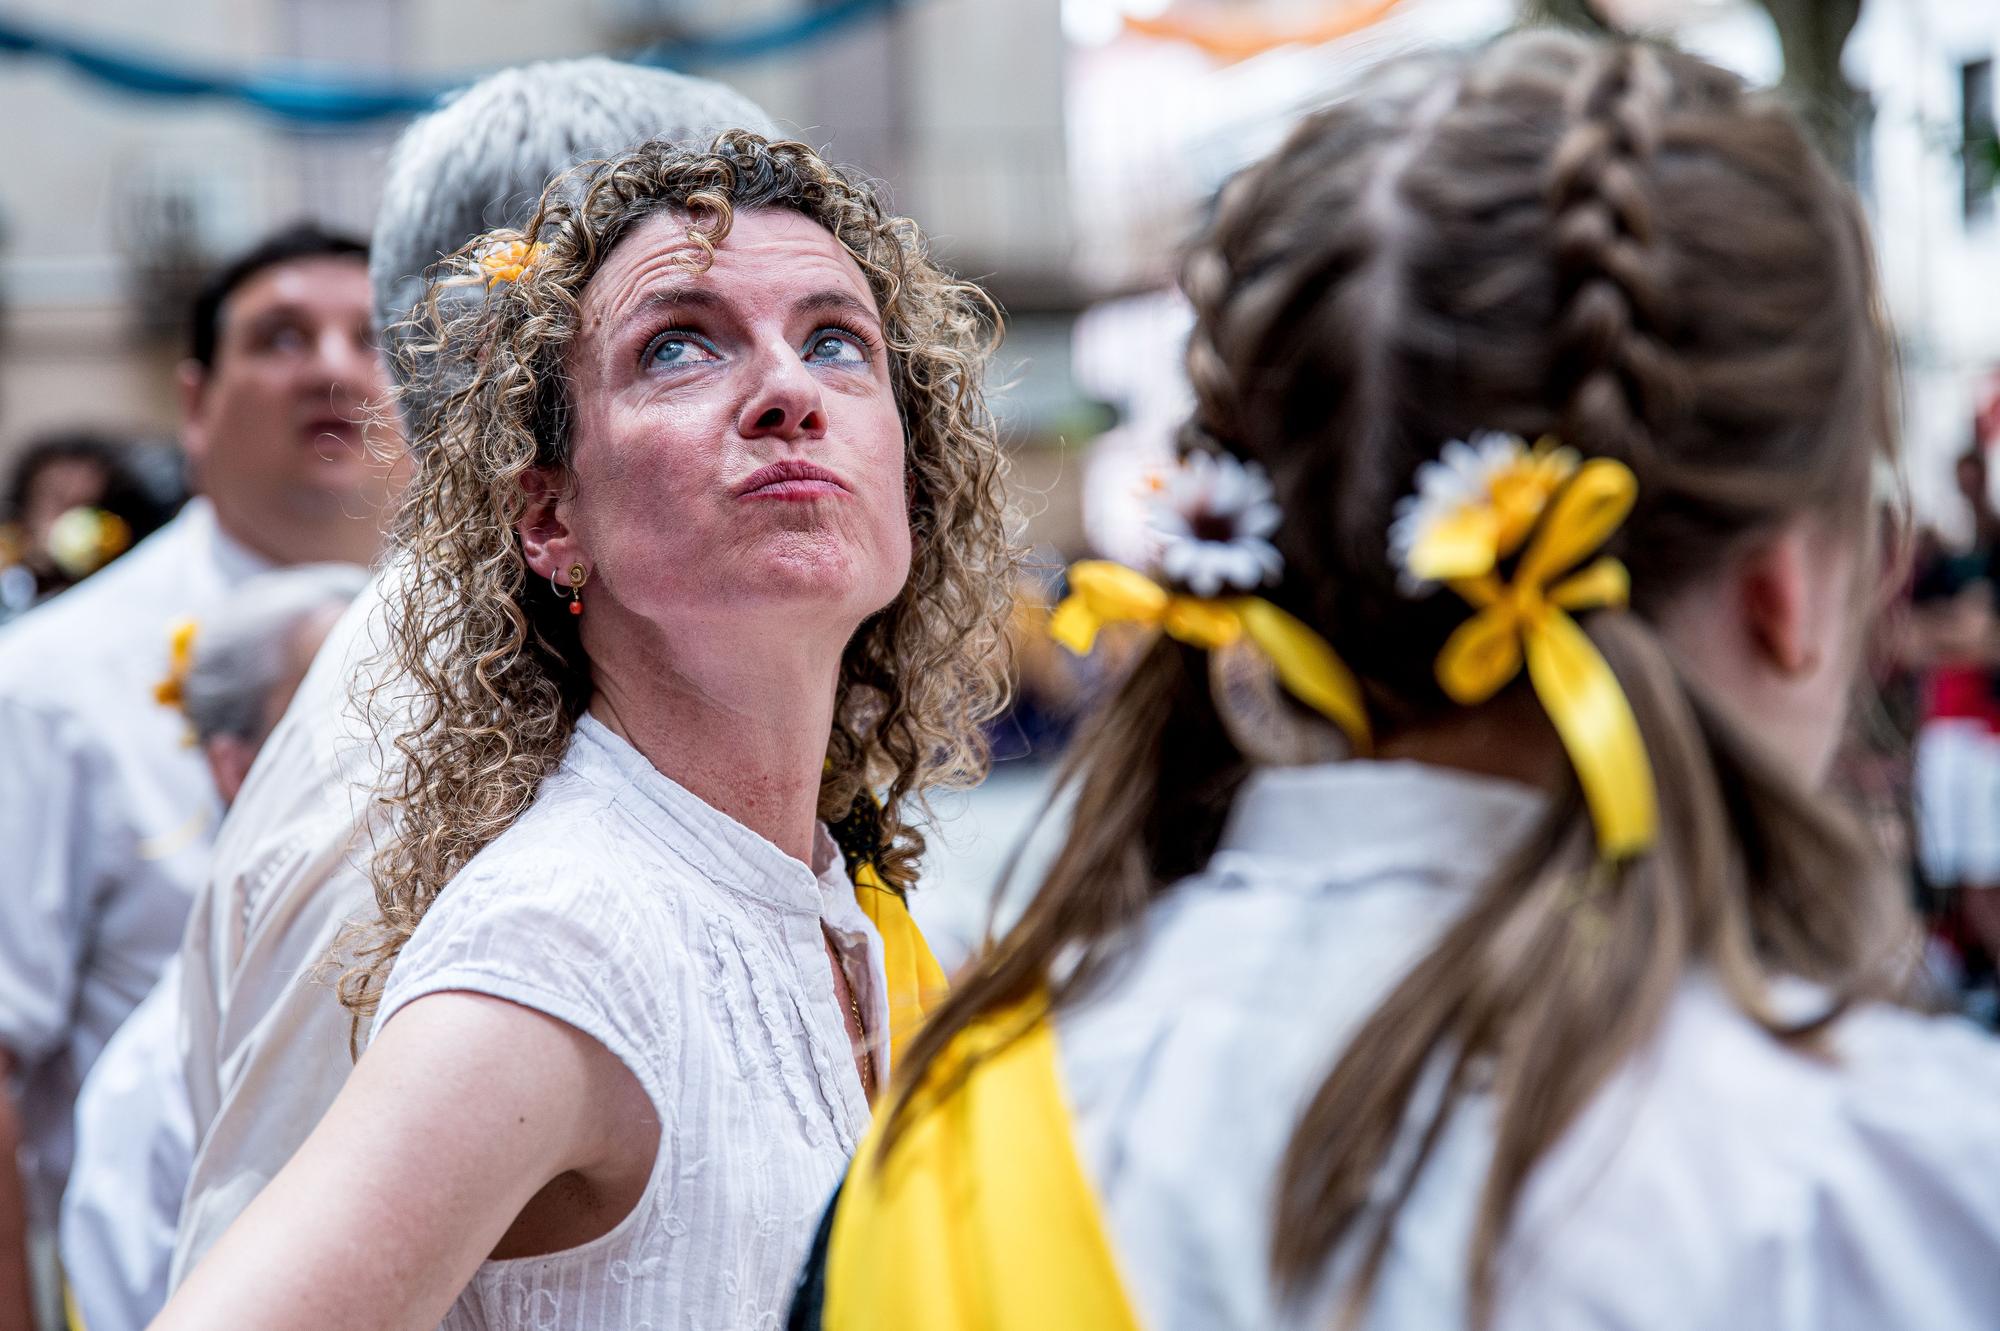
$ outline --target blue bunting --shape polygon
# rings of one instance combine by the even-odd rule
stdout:
[[[261,72],[245,73],[170,62],[76,37],[0,14],[0,53],[58,59],[93,79],[125,92],[149,97],[230,99],[287,122],[325,126],[350,125],[420,114],[449,93],[476,80],[476,73],[454,81],[416,84]],[[902,0],[840,0],[833,4],[748,25],[738,29],[657,44],[626,57],[636,62],[667,67],[722,64],[765,56],[821,38],[855,21],[889,12]]]

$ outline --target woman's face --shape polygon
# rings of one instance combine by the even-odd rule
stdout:
[[[635,616],[672,633],[764,621],[801,631],[820,626],[844,640],[862,620],[892,601],[908,579],[911,551],[904,466],[904,437],[876,302],[858,266],[825,228],[787,210],[741,212],[706,269],[688,268],[687,216],[664,212],[636,226],[593,277],[582,295],[580,332],[569,356],[573,403],[571,488],[554,513],[574,548],[550,546],[550,573],[585,564],[586,640],[611,617]]]

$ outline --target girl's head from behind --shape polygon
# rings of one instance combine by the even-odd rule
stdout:
[[[1471,1277],[1475,1315],[1486,1316],[1506,1223],[1526,1174],[1618,1063],[1647,1038],[1688,970],[1710,967],[1746,1013],[1784,1041],[1811,1037],[1771,1008],[1764,981],[1778,971],[1824,981],[1837,1004],[1880,983],[1895,909],[1851,826],[1816,794],[1841,732],[1873,578],[1872,473],[1893,447],[1891,362],[1857,205],[1777,105],[1699,60],[1652,47],[1537,32],[1510,37],[1452,68],[1413,64],[1304,124],[1275,156],[1231,183],[1184,273],[1198,315],[1188,360],[1198,399],[1188,446],[1223,449],[1265,466],[1287,517],[1275,538],[1287,567],[1273,597],[1322,631],[1360,679],[1384,751],[1541,779],[1560,788],[1544,826],[1362,1028],[1299,1125],[1283,1177],[1275,1269],[1306,1283],[1361,1219],[1427,1065],[1492,1059],[1497,1151],[1482,1196]],[[1454,700],[1440,656],[1475,609],[1450,588],[1412,586],[1407,546],[1389,533],[1416,500],[1449,445],[1495,432],[1622,464],[1636,481],[1635,506],[1598,548],[1628,569],[1630,606],[1577,611],[1631,704],[1657,791],[1659,831],[1645,854],[1607,863],[1571,765],[1525,677],[1474,708]],[[1359,1296],[1364,1298],[1388,1231],[1373,1219]]]
[[[1401,503],[1448,444],[1498,432],[1623,462],[1637,476],[1637,506],[1605,547],[1631,570],[1632,632],[1657,639],[1793,772],[1816,781],[1831,751],[1855,654],[1871,464],[1891,446],[1889,363],[1862,226],[1853,202],[1780,110],[1705,63],[1665,51],[1537,32],[1508,38],[1455,69],[1412,63],[1303,125],[1277,155],[1232,182],[1184,274],[1199,317],[1188,362],[1199,401],[1189,443],[1256,459],[1271,473],[1288,520],[1277,536],[1288,570],[1277,598],[1322,629],[1365,682],[1378,727],[1390,741],[1461,712],[1436,681],[1433,663],[1470,607],[1443,588],[1413,595],[1387,539]]]
[[[1261,592],[1323,635],[1358,678],[1379,753],[1496,771],[1552,787],[1547,818],[1354,1037],[1299,1125],[1281,1177],[1274,1269],[1287,1283],[1310,1284],[1345,1237],[1371,1243],[1355,1296],[1364,1301],[1393,1216],[1363,1219],[1427,1067],[1453,1069],[1447,1115],[1474,1066],[1494,1092],[1496,1151],[1481,1203],[1470,1276],[1476,1317],[1489,1311],[1497,1255],[1525,1175],[1619,1063],[1642,1045],[1690,969],[1710,968],[1742,1009],[1783,1041],[1811,1038],[1771,1009],[1765,980],[1779,972],[1820,980],[1838,1003],[1874,988],[1898,918],[1852,826],[1815,793],[1839,734],[1872,576],[1871,478],[1892,445],[1891,366],[1859,210],[1785,113],[1720,70],[1670,51],[1541,31],[1512,35],[1466,58],[1408,61],[1300,125],[1283,147],[1226,187],[1183,272],[1197,316],[1188,359],[1197,402],[1183,445],[1260,464],[1276,489],[1283,576]],[[1546,446],[1637,481],[1632,511],[1582,554],[1622,561],[1630,586],[1574,612],[1632,708],[1657,793],[1658,831],[1643,855],[1605,858],[1572,763],[1525,675],[1469,706],[1440,680],[1439,656],[1475,610],[1458,586],[1415,586],[1390,534],[1453,443],[1497,435]],[[917,1068],[966,1020],[1047,980],[1059,1005],[1100,974],[1115,932],[1209,855],[1251,761],[1234,745],[1199,653],[1162,637],[1140,662],[1077,757],[1074,828],[1034,904],[912,1052]],[[1415,1170],[1386,1181],[1405,1196]]]

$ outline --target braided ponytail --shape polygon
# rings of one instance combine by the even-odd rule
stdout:
[[[1602,864],[1573,777],[1537,830],[1356,1033],[1299,1121],[1280,1174],[1272,1266],[1280,1280],[1301,1293],[1322,1274],[1335,1248],[1354,1234],[1366,1239],[1343,1302],[1346,1325],[1358,1323],[1382,1269],[1402,1205],[1475,1081],[1491,1097],[1493,1157],[1477,1208],[1468,1275],[1472,1324],[1491,1321],[1511,1219],[1534,1169],[1618,1068],[1656,1032],[1684,977],[1704,968],[1744,1013],[1782,1043],[1807,1043],[1851,1001],[1889,992],[1889,954],[1909,933],[1855,822],[1778,768],[1687,675],[1649,623],[1638,615],[1600,611],[1585,627],[1618,678],[1639,724],[1659,792],[1660,836],[1648,856],[1611,868]],[[1712,313],[1676,311],[1666,259],[1660,219],[1654,170],[1678,89],[1664,54],[1641,44],[1587,46],[1560,96],[1565,129],[1547,153],[1548,350],[1543,388],[1550,428],[1585,455],[1619,458],[1640,474],[1643,511],[1628,528],[1626,551],[1638,584],[1656,605],[1716,557],[1709,536],[1738,534],[1799,506],[1801,492],[1777,493],[1716,470],[1701,398],[1673,345]],[[1869,353],[1859,368],[1881,380],[1880,348],[1868,348],[1866,267],[1851,250],[1835,257],[1849,343]],[[1772,1007],[1767,981],[1776,972],[1813,978],[1828,988],[1824,1010],[1790,1021]],[[1741,93],[1678,57],[1683,100],[1721,99],[1741,115]],[[1790,420],[1773,432],[1832,461],[1858,453]],[[1829,241],[1846,230],[1832,183],[1812,178]],[[1815,364],[1822,380],[1837,379],[1850,358],[1838,354]],[[1795,143],[1793,172],[1817,167]],[[1834,467],[1854,494],[1855,467]],[[1826,482],[1799,475],[1789,482],[1813,490]]]

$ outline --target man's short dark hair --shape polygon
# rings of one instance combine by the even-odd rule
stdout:
[[[366,243],[352,236],[328,231],[309,223],[297,223],[271,235],[214,272],[201,286],[192,305],[190,357],[205,368],[212,368],[219,338],[222,308],[230,296],[256,276],[270,268],[305,259],[325,257],[349,259],[366,264],[369,255]]]

